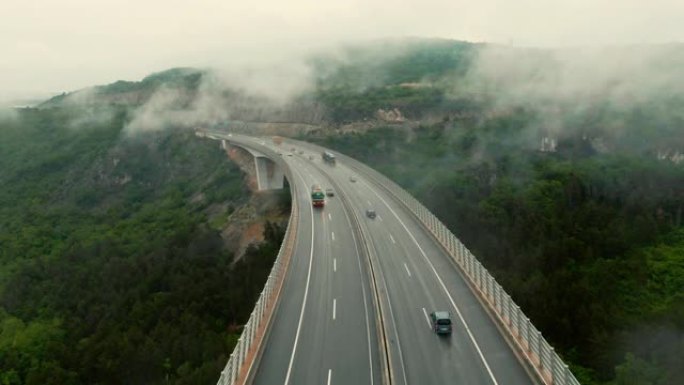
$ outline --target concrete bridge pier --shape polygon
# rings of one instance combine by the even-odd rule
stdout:
[[[241,166],[245,166],[249,169],[245,170],[254,177],[259,191],[281,189],[284,187],[285,174],[278,164],[265,155],[257,151],[250,148],[243,147],[238,144],[227,142],[225,139],[221,141],[221,147],[228,152],[231,157],[235,156],[240,159],[238,162]],[[251,155],[253,160],[249,166],[247,160],[248,156],[247,154]],[[240,156],[232,153],[236,150],[240,152]]]

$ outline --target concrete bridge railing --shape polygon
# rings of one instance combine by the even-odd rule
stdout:
[[[294,183],[290,183],[290,187],[292,196],[291,213],[282,244],[266,283],[247,322],[244,326],[238,342],[221,374],[217,384],[223,385],[246,384],[253,373],[254,363],[258,360],[263,348],[262,343],[270,328],[273,315],[278,303],[280,294],[294,248],[297,232],[298,215],[299,213],[297,200],[296,187]],[[282,160],[278,160],[279,166],[289,180],[293,180],[289,169]],[[272,159],[278,159],[277,154]]]

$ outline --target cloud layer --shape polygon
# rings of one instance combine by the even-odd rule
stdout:
[[[291,57],[341,42],[400,36],[441,37],[474,41],[487,41],[518,45],[548,46],[598,44],[661,43],[684,40],[684,2],[673,0],[640,1],[550,0],[542,3],[530,0],[488,0],[476,2],[437,0],[409,0],[402,2],[374,0],[288,1],[264,0],[252,2],[209,0],[190,2],[177,0],[117,1],[53,0],[8,0],[0,3],[0,45],[4,51],[0,58],[0,93],[15,94],[58,92],[125,79],[138,79],[151,72],[175,66],[229,66],[250,63],[287,61]]]

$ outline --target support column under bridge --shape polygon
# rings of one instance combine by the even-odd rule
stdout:
[[[233,143],[229,143],[225,140],[221,140],[221,147],[229,152],[231,148],[239,149],[249,154],[253,157],[253,174],[257,184],[257,188],[259,191],[281,189],[284,187],[284,180],[285,176],[283,171],[278,164],[265,155],[253,149],[241,146]]]

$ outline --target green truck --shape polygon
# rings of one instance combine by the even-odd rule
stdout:
[[[311,198],[313,207],[324,207],[325,203],[325,194],[324,192],[319,185],[315,184],[310,188],[312,189],[311,194]]]

